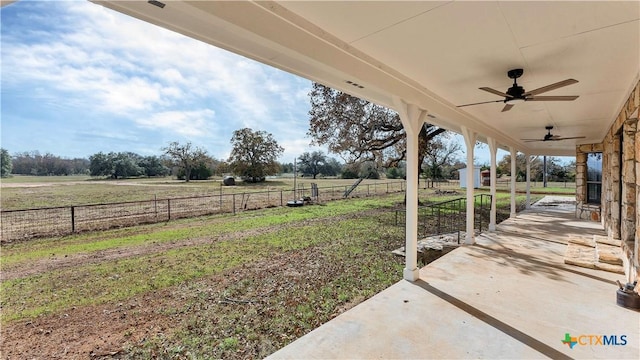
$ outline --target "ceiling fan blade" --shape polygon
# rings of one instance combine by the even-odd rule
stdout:
[[[549,139],[552,141],[568,140],[571,139],[580,139],[587,138],[584,136],[578,136],[576,137],[560,137]]]
[[[525,142],[533,142],[544,141],[546,140],[540,139],[521,139]]]
[[[508,98],[512,98],[513,97],[503,92],[487,87],[481,87],[478,89],[483,90],[489,92],[496,95]]]
[[[504,108],[503,108],[501,112],[505,112],[510,110],[514,105],[512,104],[506,104]]]
[[[526,101],[572,101],[578,98],[580,96],[534,96],[536,97],[527,98]]]
[[[568,79],[555,83],[539,88],[526,92],[523,94],[524,96],[540,94],[546,92],[566,86],[577,83],[578,81],[574,79]]]
[[[466,104],[457,106],[458,107],[462,107],[476,105],[489,103],[502,102],[504,101],[502,100],[495,100],[491,101],[487,101],[475,103]]]

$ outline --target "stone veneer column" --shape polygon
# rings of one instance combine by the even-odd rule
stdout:
[[[630,119],[624,122],[623,129],[624,134],[622,139],[623,143],[622,160],[622,177],[620,180],[622,183],[622,189],[621,200],[622,204],[621,223],[621,227],[620,234],[621,240],[633,243],[635,238],[636,228],[636,158],[636,143],[635,139],[637,130],[637,119]]]
[[[613,135],[612,148],[610,154],[611,163],[610,161],[611,176],[610,180],[611,186],[611,200],[606,206],[610,206],[611,220],[610,227],[607,229],[610,237],[616,239],[620,239],[620,203],[621,199],[620,188],[620,143],[621,139],[619,134]]]
[[[611,216],[611,202],[615,199],[613,199],[611,179],[611,150],[613,147],[613,139],[611,135],[607,134],[603,142],[603,147],[602,190],[602,199],[603,207],[601,211],[602,219],[602,223],[605,229],[610,228],[612,223]]]
[[[635,145],[635,169],[636,191],[636,225],[634,246],[630,248],[634,250],[630,263],[636,270],[634,279],[634,273],[628,274],[628,281],[631,282],[635,280],[639,280],[638,284],[636,287],[636,291],[640,292],[640,131],[640,127],[636,122]],[[640,93],[637,95],[640,101]],[[637,117],[635,121],[639,121]]]
[[[640,100],[640,80],[635,86],[617,120],[621,120],[624,135],[623,142],[623,188],[622,209],[623,215],[621,227],[623,257],[623,261],[628,282],[640,281],[640,128],[639,124]],[[640,293],[640,282],[634,290]]]
[[[576,218],[582,218],[582,207],[586,201],[586,164],[587,154],[581,151],[579,146],[577,146],[576,151],[576,205]]]

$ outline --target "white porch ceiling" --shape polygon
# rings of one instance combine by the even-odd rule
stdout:
[[[503,147],[510,146],[529,154],[552,155],[574,155],[576,144],[600,142],[626,100],[640,73],[640,1],[571,2],[475,1],[471,2],[399,1],[214,1],[167,1],[163,9],[143,1],[94,1],[110,8],[324,84],[390,107],[394,97],[416,104],[430,113],[429,121],[459,133],[462,125],[477,131],[481,140],[492,136]],[[501,99],[477,88],[485,86],[504,92],[512,83],[505,73],[512,68],[524,68],[524,74],[517,83],[530,90],[569,78],[577,79],[579,83],[548,92],[543,95],[579,95],[578,100],[567,102],[528,102],[516,105],[511,111],[502,113],[502,102],[460,108],[456,105]],[[546,125],[554,125],[553,134],[564,136],[585,136],[585,139],[548,142],[522,142],[522,138],[543,138]],[[345,81],[356,83],[363,87],[353,86]]]

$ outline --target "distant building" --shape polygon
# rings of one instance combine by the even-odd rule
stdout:
[[[473,187],[475,188],[479,188],[481,183],[480,171],[481,167],[479,166],[474,166],[473,169]],[[459,169],[458,172],[459,172],[460,186],[462,188],[467,188],[466,181],[467,183],[466,172],[468,168],[467,166],[467,168]]]

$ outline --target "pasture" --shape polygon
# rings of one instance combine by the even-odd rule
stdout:
[[[144,201],[156,199],[250,193],[270,191],[275,192],[283,191],[292,192],[294,187],[293,177],[270,179],[263,183],[252,184],[238,181],[236,186],[223,186],[221,178],[212,178],[211,180],[186,182],[168,177],[162,178],[142,178],[118,180],[109,180],[93,178],[86,176],[14,176],[0,181],[2,210],[8,210],[121,202],[126,201]],[[312,183],[316,183],[321,188],[334,188],[334,191],[343,191],[354,183],[355,179],[325,179],[297,178],[298,190],[305,193],[310,191]],[[531,192],[545,194],[564,194],[571,195],[575,193],[575,183],[549,182],[545,189],[540,182],[531,182]],[[377,184],[392,182],[402,182],[402,180],[377,180],[365,179],[358,187],[358,191],[369,187],[372,191]],[[434,187],[444,189],[459,189],[459,181],[435,182]],[[509,192],[510,181],[498,179],[497,188],[498,192]],[[526,188],[525,182],[518,182],[515,189],[519,192],[524,192]],[[426,187],[426,181],[420,180],[421,189]],[[488,186],[482,186],[479,191],[488,191]]]
[[[221,178],[214,178],[210,180],[185,182],[168,177],[164,178],[141,178],[117,180],[91,178],[87,176],[49,177],[23,176],[15,176],[7,179],[2,179],[1,185],[2,195],[2,210],[10,210],[49,207],[81,205],[101,203],[111,203],[127,201],[141,201],[157,199],[250,193],[270,191],[274,192],[285,191],[292,191],[294,187],[293,178],[285,178],[269,179],[265,182],[253,184],[237,181],[237,186],[223,186]],[[298,178],[297,183],[298,190],[308,193],[313,182],[322,188],[333,188],[337,191],[343,190],[354,183],[355,179],[324,179]],[[369,185],[373,188],[376,183],[399,182],[403,180],[372,180],[366,179],[359,185],[359,189],[365,189]]]

